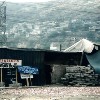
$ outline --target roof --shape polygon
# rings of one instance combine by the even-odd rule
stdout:
[[[73,45],[63,51],[66,52],[83,52],[83,51],[87,53],[91,53],[94,48],[94,44],[90,41],[85,39],[83,39],[79,41]]]

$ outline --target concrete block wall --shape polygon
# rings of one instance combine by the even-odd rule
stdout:
[[[56,84],[57,83],[61,83],[61,77],[63,77],[66,72],[66,65],[53,65],[52,68],[51,79],[52,83]]]

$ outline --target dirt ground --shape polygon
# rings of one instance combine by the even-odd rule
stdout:
[[[38,87],[24,88],[26,87],[22,88],[6,88],[4,89],[0,88],[0,100],[100,100],[100,87],[74,87],[58,86],[45,86],[43,87]]]

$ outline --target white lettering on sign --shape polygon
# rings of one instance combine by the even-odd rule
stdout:
[[[22,60],[18,60],[10,59],[0,59],[0,68],[15,68],[17,66],[21,66],[22,64]]]

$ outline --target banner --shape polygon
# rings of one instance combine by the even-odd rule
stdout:
[[[9,59],[0,59],[0,68],[15,68],[17,66],[21,66],[22,64],[22,60]]]
[[[39,74],[39,72],[38,68],[29,66],[18,66],[18,70],[20,73],[27,74]]]

